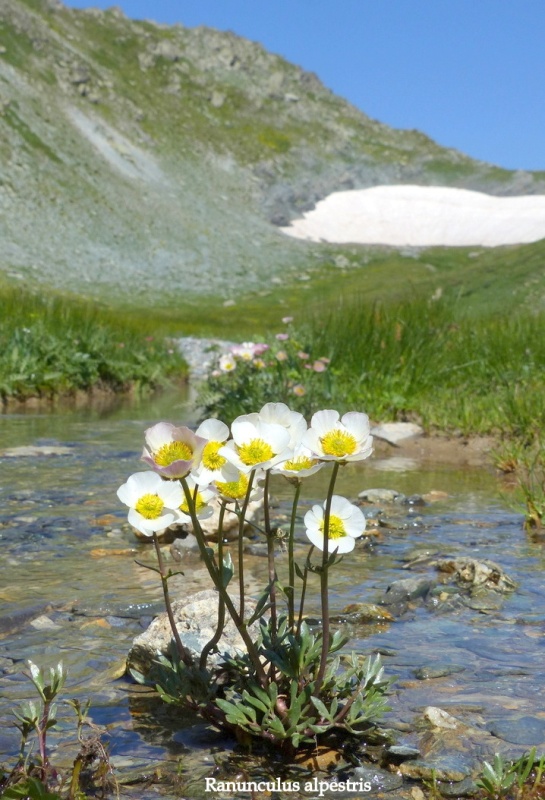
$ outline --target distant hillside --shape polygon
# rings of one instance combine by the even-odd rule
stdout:
[[[496,194],[545,193],[545,173],[511,172],[473,160],[454,150],[442,148],[420,132],[394,130],[373,120],[325,88],[316,76],[231,33],[131,21],[117,10],[70,10],[54,0],[0,0],[0,270],[12,276],[102,298],[132,298],[141,305],[167,298],[172,305],[182,293],[227,296],[268,286],[272,277],[292,278],[319,247],[287,238],[278,229],[332,191],[388,183],[436,184],[473,188]]]

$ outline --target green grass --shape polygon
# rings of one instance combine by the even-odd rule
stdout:
[[[132,388],[155,388],[169,379],[182,378],[186,373],[185,363],[163,338],[157,338],[145,320],[136,321],[77,299],[57,296],[43,297],[24,289],[0,284],[0,398],[3,402],[12,397],[22,400],[34,396],[47,397],[100,387],[120,391]]]
[[[545,313],[533,315],[523,310],[505,315],[483,315],[477,319],[466,312],[463,305],[425,300],[390,306],[365,304],[353,299],[339,302],[325,319],[321,316],[311,324],[311,336],[316,348],[331,357],[333,404],[341,409],[362,408],[375,419],[419,420],[429,430],[437,429],[464,433],[499,434],[533,438],[545,423]]]

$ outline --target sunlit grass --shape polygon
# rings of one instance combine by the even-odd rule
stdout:
[[[24,289],[2,285],[0,289],[0,398],[14,397],[22,399],[32,396],[49,396],[100,387],[121,391],[136,387],[156,387],[171,377],[182,377],[187,369],[176,350],[161,337],[157,338],[145,320],[132,320],[74,298],[55,296],[44,297]]]

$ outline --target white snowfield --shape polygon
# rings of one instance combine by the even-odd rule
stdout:
[[[381,244],[395,246],[494,246],[534,242],[545,238],[545,195],[499,197],[463,189],[431,186],[401,185],[387,185],[365,189],[333,193],[318,203],[314,209],[281,230],[290,236],[303,239],[333,243]]]

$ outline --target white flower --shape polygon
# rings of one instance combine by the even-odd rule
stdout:
[[[187,485],[194,505],[196,515],[198,519],[208,519],[214,512],[213,506],[209,504],[213,497],[217,496],[217,492],[215,488],[209,486],[201,489],[191,475],[186,478]],[[186,523],[192,521],[190,513],[190,508],[185,494],[182,490],[182,500],[179,506],[180,520]]]
[[[223,482],[217,481],[215,484],[221,498],[228,502],[238,502],[241,506],[246,497],[249,483],[249,477],[247,473],[236,471],[236,479],[228,482]],[[251,502],[255,502],[259,500],[263,497],[263,488],[258,485],[258,481],[264,478],[264,472],[258,469],[255,473],[249,500]]]
[[[147,447],[144,447],[142,458],[152,469],[167,479],[174,479],[186,476],[190,471],[198,465],[206,441],[185,426],[177,427],[169,423],[161,422],[146,430],[145,437]]]
[[[234,357],[228,354],[225,354],[220,357],[218,366],[221,372],[228,372],[232,371],[236,369],[236,361]]]
[[[364,533],[366,525],[365,517],[360,509],[341,496],[333,495],[331,505],[329,521],[328,552],[346,553],[352,551],[355,545],[355,538],[359,537]],[[313,544],[320,549],[324,550],[324,537],[325,513],[326,501],[323,506],[315,505],[305,514],[304,521],[306,528],[306,535]]]
[[[180,513],[178,509],[183,499],[183,493],[180,485],[176,482],[162,480],[158,473],[146,471],[133,474],[128,479],[117,491],[118,498],[129,507],[128,522],[145,536],[152,536],[154,532],[162,531],[175,522],[180,521]]]
[[[231,349],[232,354],[238,358],[245,361],[250,361],[254,358],[256,345],[252,342],[245,342],[241,344],[233,346]]]
[[[359,412],[347,412],[341,419],[338,412],[333,410],[324,410],[315,413],[312,418],[310,427],[302,438],[302,443],[307,446],[319,459],[345,462],[362,460],[371,455],[373,439],[370,433],[369,420],[366,414]]]
[[[227,425],[218,419],[206,419],[197,429],[196,435],[208,441],[203,449],[200,463],[193,474],[195,481],[200,485],[207,485],[216,480],[226,482],[238,480],[238,471],[224,456],[220,455],[219,451],[229,437],[229,429]]]
[[[263,422],[281,425],[287,429],[290,434],[289,448],[294,448],[300,444],[303,435],[307,429],[307,425],[306,421],[301,413],[290,410],[286,404],[282,403],[268,403],[263,406],[259,413],[259,417]]]
[[[299,478],[307,477],[315,473],[325,465],[325,462],[316,458],[310,450],[302,445],[298,445],[289,458],[276,464],[271,470],[271,474],[281,474],[289,478]]]
[[[241,472],[247,473],[256,468],[267,469],[289,456],[288,448],[290,437],[289,431],[281,425],[267,423],[260,419],[257,413],[243,415],[235,419],[231,426],[232,440],[219,450],[219,454],[223,456]]]

